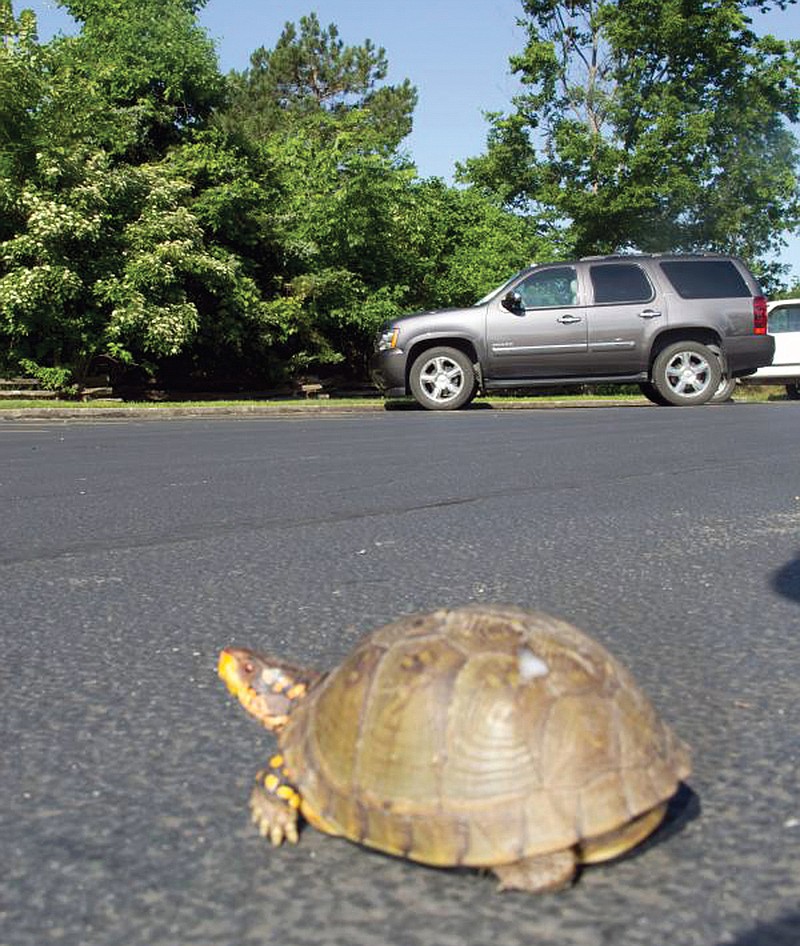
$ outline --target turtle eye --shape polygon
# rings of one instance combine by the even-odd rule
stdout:
[[[250,662],[246,662],[243,668],[245,673],[250,674],[254,672],[255,666]]]

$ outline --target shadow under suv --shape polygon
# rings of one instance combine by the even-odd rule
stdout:
[[[638,384],[646,396],[657,404],[682,406],[708,403],[730,381],[771,363],[775,341],[767,333],[767,304],[757,281],[741,261],[728,255],[633,255],[584,258],[577,261],[535,265],[520,272],[471,307],[410,314],[389,322],[378,333],[371,367],[373,379],[387,397],[411,395],[427,410],[453,410],[468,404],[477,393],[500,389],[608,382]]]

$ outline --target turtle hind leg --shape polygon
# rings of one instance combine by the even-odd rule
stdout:
[[[545,854],[502,865],[496,865],[491,868],[500,881],[499,887],[500,891],[511,890],[519,890],[534,893],[556,891],[568,886],[573,882],[576,866],[576,856],[572,848]]]
[[[285,840],[293,844],[298,843],[298,812],[301,802],[299,794],[274,771],[282,762],[281,757],[275,757],[271,762],[271,770],[258,772],[250,797],[250,807],[252,819],[257,826],[261,835],[268,838],[273,846],[279,846]]]

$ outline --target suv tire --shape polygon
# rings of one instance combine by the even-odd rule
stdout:
[[[477,392],[475,372],[470,358],[458,349],[447,347],[435,347],[425,351],[413,362],[409,377],[410,388],[414,397],[421,406],[429,410],[457,410],[470,402]]]
[[[651,382],[641,382],[639,385],[640,390],[643,395],[654,404],[661,406],[669,406],[670,402],[660,395],[658,391]]]
[[[653,364],[652,373],[652,382],[659,395],[670,405],[679,406],[704,405],[713,398],[719,388],[721,379],[721,371],[718,357],[711,349],[699,342],[687,340],[670,344],[659,353]]]
[[[735,379],[727,378],[723,377],[718,388],[711,399],[712,403],[722,403],[731,400],[732,396],[736,389],[737,383]]]

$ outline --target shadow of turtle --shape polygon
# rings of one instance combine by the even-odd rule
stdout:
[[[701,805],[699,795],[685,783],[681,783],[677,791],[668,803],[666,815],[657,829],[644,840],[629,851],[621,855],[618,859],[623,860],[632,859],[642,855],[656,846],[668,841],[680,833],[701,814]]]

